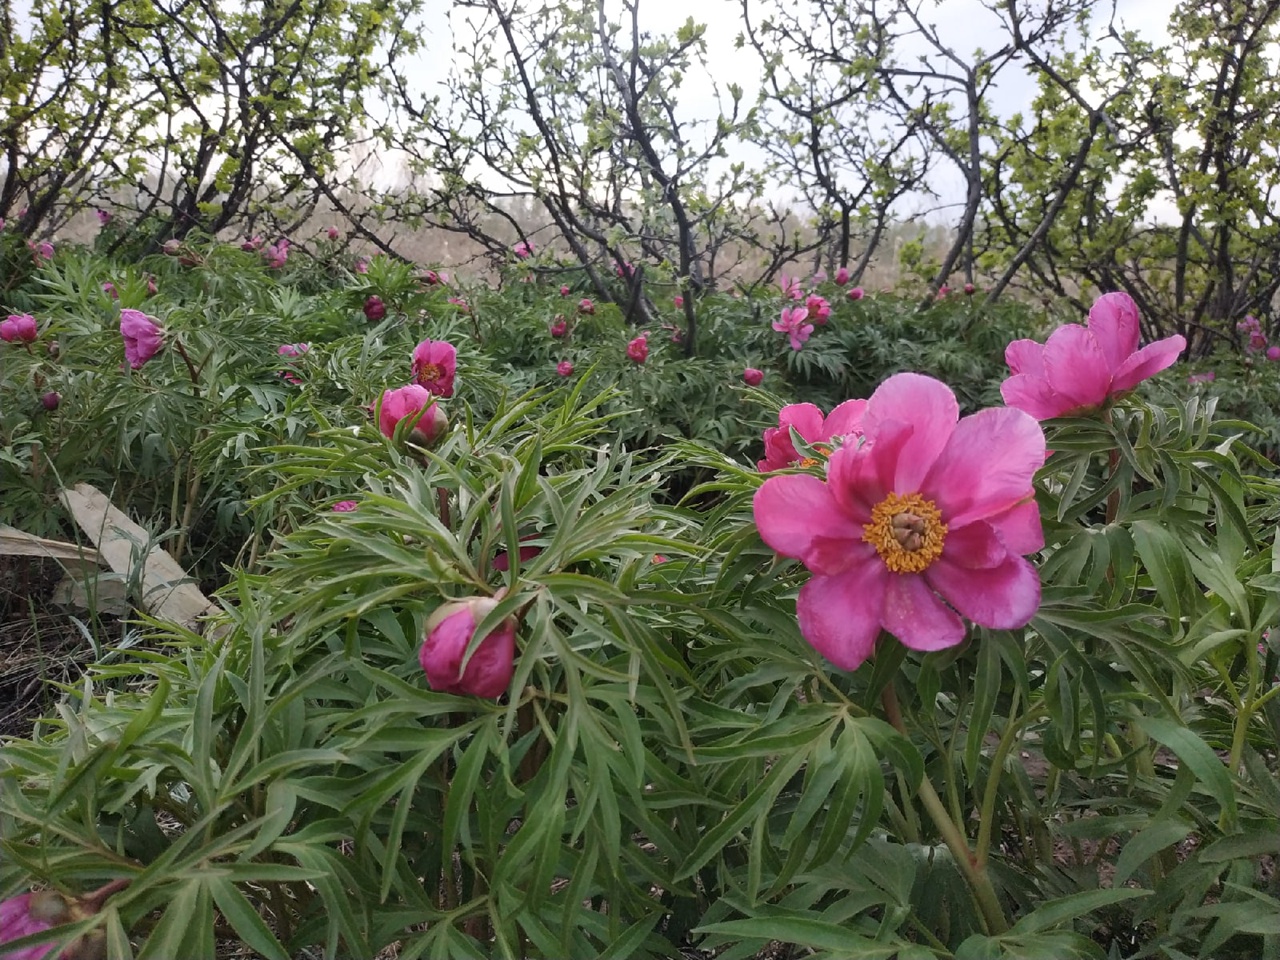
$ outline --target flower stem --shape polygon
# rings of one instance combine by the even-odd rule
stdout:
[[[99,911],[107,898],[118,892],[127,888],[131,883],[133,878],[119,878],[108,883],[80,899],[81,904],[95,912]]]
[[[985,921],[988,933],[995,935],[1009,930],[1009,925],[984,864],[979,863],[969,847],[967,838],[947,812],[946,807],[926,775],[921,780],[918,793],[922,803],[969,884]],[[882,690],[881,699],[887,721],[901,734],[908,735],[903,719],[894,684],[891,680]]]

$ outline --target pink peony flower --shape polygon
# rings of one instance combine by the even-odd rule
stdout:
[[[267,246],[262,252],[266,266],[271,269],[280,269],[284,267],[288,260],[290,241],[283,237],[275,244]]]
[[[30,245],[34,259],[37,264],[50,261],[53,259],[55,251],[53,244],[47,241],[41,241],[41,242]]]
[[[0,902],[0,945],[28,936],[46,931],[56,926],[74,919],[70,905],[55,891],[47,890],[36,893],[28,893],[13,897]],[[53,949],[46,943],[5,952],[0,955],[3,960],[45,960]]]
[[[136,309],[121,309],[120,331],[123,338],[126,359],[133,370],[139,369],[159,352],[163,344],[163,330],[156,320]]]
[[[628,358],[637,364],[644,364],[647,359],[649,351],[647,340],[647,334],[642,334],[629,342],[625,351]]]
[[[561,315],[557,315],[550,325],[550,335],[554,338],[564,338],[568,333],[568,324],[566,319]]]
[[[634,265],[630,262],[624,262],[615,265],[615,273],[617,277],[624,279],[629,279],[635,275],[636,269]]]
[[[972,296],[976,292],[976,288],[974,284],[970,282],[966,282],[963,287],[963,291],[965,295]]]
[[[158,292],[158,287],[154,276],[149,276],[146,287],[148,296],[155,296]]]
[[[851,273],[847,267],[841,266],[843,267],[838,268],[835,274],[834,281],[837,285],[843,287],[848,283],[851,277]]]
[[[439,692],[496,699],[506,692],[514,672],[516,620],[509,618],[503,620],[477,645],[464,666],[467,650],[476,632],[477,624],[499,604],[495,599],[475,598],[442,604],[427,622],[424,639],[418,658],[431,688]]]
[[[31,314],[10,314],[5,321],[0,321],[0,339],[12,343],[32,343],[38,338],[38,329],[36,319]]]
[[[420,384],[410,384],[399,388],[384,391],[378,410],[378,422],[380,431],[388,438],[393,438],[397,425],[406,420],[411,422],[408,439],[420,446],[431,446],[444,432],[449,425],[445,414],[433,400],[433,394]]]
[[[358,501],[350,500],[343,500],[335,503],[332,507],[332,511],[345,513],[357,510],[358,506]]]
[[[795,300],[803,299],[804,295],[799,282],[798,278],[792,278],[785,274],[779,276],[778,285],[784,298]]]
[[[788,334],[792,350],[800,350],[804,342],[808,340],[814,329],[813,324],[807,323],[809,312],[807,306],[783,307],[780,319],[773,322],[772,327],[776,331]]]
[[[571,291],[569,285],[561,285],[559,292],[561,296],[568,296]]]
[[[1266,348],[1268,344],[1267,336],[1259,330],[1253,330],[1249,335],[1247,347],[1248,352],[1257,352]]]
[[[1260,331],[1260,322],[1254,315],[1246,315],[1244,319],[1236,324],[1237,331],[1244,332]]]
[[[557,365],[556,370],[558,375],[566,378],[572,376],[574,370],[574,366],[570,361],[562,360]]]
[[[803,441],[811,446],[822,445],[829,449],[849,438],[858,438],[862,436],[861,424],[867,401],[856,399],[840,403],[825,419],[819,407],[809,403],[794,404],[783,407],[779,412],[779,426],[764,430],[765,458],[757,463],[759,472],[768,472],[795,466],[813,466],[813,461],[807,462],[796,449],[790,433],[793,426]]]
[[[950,293],[950,287],[944,283],[937,292],[936,297],[937,300],[944,300]]]
[[[375,295],[370,295],[366,300],[362,308],[366,317],[369,322],[377,322],[382,320],[386,314],[386,306],[379,296]]]
[[[1000,389],[1005,402],[1041,420],[1099,408],[1110,398],[1133,389],[1138,383],[1173,364],[1186,345],[1185,339],[1178,334],[1139,348],[1139,311],[1128,294],[1116,292],[1097,298],[1090,311],[1087,327],[1069,323],[1056,329],[1043,345],[1031,340],[1012,341],[1004,354],[1013,375],[1004,381]]]
[[[436,396],[448,398],[453,396],[456,371],[456,348],[449,342],[428,340],[421,341],[415,348],[412,355],[412,369],[415,382]]]
[[[764,377],[764,373],[761,369],[747,367],[743,372],[742,378],[745,383],[752,387],[758,387],[762,382]]]
[[[826,325],[831,311],[830,303],[820,295],[814,294],[806,299],[807,317],[819,325]]]
[[[326,233],[329,240],[334,241],[338,240],[340,236],[340,232],[336,226],[328,226]]]
[[[955,646],[965,638],[964,618],[994,629],[1015,629],[1028,623],[1040,604],[1040,587],[1037,569],[1023,557],[1042,548],[1044,541],[1031,479],[1045,460],[1045,439],[1039,424],[1025,412],[1012,408],[989,408],[961,419],[954,395],[944,383],[918,374],[902,373],[885,380],[868,401],[861,422],[865,443],[844,445],[830,456],[826,480],[805,473],[768,478],[754,496],[754,517],[764,542],[783,555],[800,559],[813,575],[798,594],[797,611],[801,633],[816,650],[839,668],[854,670],[871,655],[882,629],[914,650],[929,651]]]
[[[526,241],[520,241],[513,248],[513,252],[518,258],[523,259],[527,258],[533,254],[533,243]]]
[[[578,305],[579,312],[584,314],[591,315],[595,314],[595,306],[593,301],[589,298],[583,298]]]
[[[448,297],[447,302],[454,305],[463,313],[469,313],[471,308],[469,304],[465,299],[457,297]]]
[[[310,348],[308,343],[296,343],[280,345],[277,352],[279,356],[287,358],[291,361],[301,357],[308,352]],[[300,385],[302,381],[289,369],[284,369],[279,372],[281,377],[293,385]]]
[[[112,219],[112,214],[107,210],[99,208],[94,211],[101,226],[105,227]]]
[[[104,281],[101,285],[102,291],[114,300],[119,300],[119,295],[117,289],[111,281]]]
[[[859,301],[864,297],[865,293],[862,287],[858,286],[850,289],[847,294],[848,299],[852,301]]]
[[[368,273],[369,265],[369,260],[365,257],[358,257],[355,262],[354,269],[357,274],[363,275]]]
[[[678,309],[682,309],[684,305],[684,299],[682,295],[675,295],[673,298],[673,302],[674,306]]]
[[[1212,382],[1216,379],[1216,373],[1211,370],[1206,372],[1196,374],[1192,374],[1187,377],[1187,382],[1190,384],[1207,383]]]
[[[440,276],[436,271],[430,270],[425,270],[420,277],[420,281],[427,286],[434,286],[440,284]]]
[[[1266,351],[1267,360],[1274,361],[1280,360],[1280,346],[1269,346]]]
[[[263,245],[266,241],[261,235],[256,235],[241,243],[241,249],[246,252],[257,252]],[[169,241],[169,243],[177,243],[177,241]],[[168,252],[167,248],[168,242],[166,245],[166,252]]]

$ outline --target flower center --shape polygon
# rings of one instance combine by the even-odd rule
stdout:
[[[442,378],[444,371],[440,365],[433,363],[424,363],[420,368],[418,375],[418,383],[424,387],[439,380]]]
[[[864,526],[862,540],[873,545],[888,568],[894,573],[920,573],[926,569],[941,555],[948,527],[941,521],[941,514],[935,503],[916,493],[905,495],[891,493],[873,508],[870,522]]]
[[[819,465],[822,461],[813,457],[806,457],[794,462],[794,465],[801,468],[808,468]],[[830,457],[832,452],[831,448],[823,444],[816,444],[812,446],[814,451],[820,453],[825,457]]]

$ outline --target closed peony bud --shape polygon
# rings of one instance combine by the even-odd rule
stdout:
[[[550,326],[550,333],[553,338],[562,338],[566,336],[568,332],[568,324],[566,320],[563,316],[557,315],[554,319]]]
[[[574,366],[570,361],[562,360],[557,365],[556,369],[559,376],[566,378],[572,376],[574,370]]]
[[[649,351],[646,335],[642,335],[629,342],[626,348],[626,356],[636,364],[643,364],[647,359]]]
[[[443,410],[434,402],[432,392],[417,383],[383,392],[379,412],[379,430],[389,438],[393,437],[397,426],[404,420],[409,420],[414,424],[407,438],[421,446],[430,446],[447,430],[448,422]]]
[[[383,319],[386,314],[386,308],[381,298],[376,295],[371,295],[366,300],[363,306],[363,311],[367,319],[371,322],[377,322]]]
[[[44,409],[51,412],[57,410],[60,405],[60,394],[55,391],[50,391],[41,396],[41,403]]]
[[[466,694],[495,699],[508,690],[514,671],[516,621],[512,618],[504,619],[481,641],[464,667],[463,662],[477,626],[499,603],[495,599],[474,598],[442,604],[427,622],[424,639],[419,655],[420,664],[432,689],[442,693]]]
[[[36,341],[38,334],[37,322],[31,314],[15,314],[8,316],[6,320],[0,322],[0,339],[12,343],[30,343]]]
[[[163,344],[163,331],[156,320],[135,309],[123,309],[121,313],[120,331],[125,345],[125,355],[132,369],[139,369],[159,352]]]
[[[746,368],[743,372],[742,377],[745,383],[750,386],[755,387],[759,386],[763,380],[764,376],[763,371],[756,368]]]
[[[589,298],[583,298],[578,305],[579,312],[589,315],[593,315],[595,312],[595,306],[593,301]]]

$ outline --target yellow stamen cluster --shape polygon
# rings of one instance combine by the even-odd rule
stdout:
[[[808,468],[820,465],[823,462],[813,457],[805,457],[795,462],[795,466],[802,468]],[[832,452],[831,448],[821,444],[813,445],[814,450],[822,454],[826,457],[830,456]]]
[[[444,372],[443,368],[439,365],[432,363],[426,363],[421,366],[417,378],[420,385],[426,385],[432,383],[441,378]]]
[[[926,499],[917,493],[902,495],[891,493],[873,508],[870,522],[864,526],[862,540],[873,545],[888,568],[894,573],[921,573],[941,555],[948,527],[941,520],[941,513],[933,501]]]

